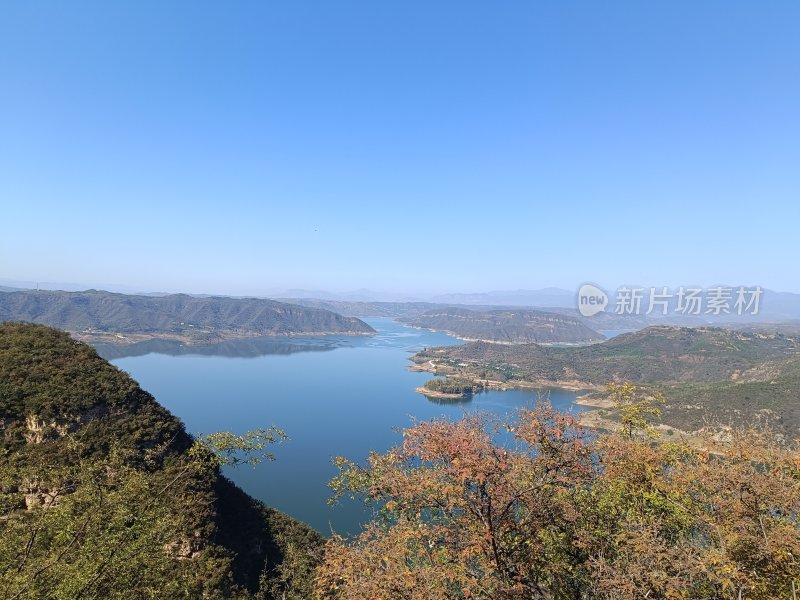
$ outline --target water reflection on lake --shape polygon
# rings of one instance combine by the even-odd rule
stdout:
[[[153,353],[171,356],[201,355],[240,358],[249,358],[267,355],[277,355],[316,351],[330,351],[342,346],[346,340],[339,338],[313,337],[312,338],[265,336],[226,341],[209,344],[196,344],[188,345],[172,340],[164,340],[158,339],[123,345],[98,343],[95,347],[100,355],[109,360],[129,357],[142,356]]]
[[[411,328],[387,318],[364,319],[379,332],[371,337],[261,338],[197,347],[187,347],[160,341],[128,346],[98,347],[99,351],[132,376],[184,422],[191,432],[244,431],[274,424],[287,432],[291,439],[275,448],[276,462],[233,470],[227,474],[250,494],[328,534],[332,528],[339,532],[354,532],[368,515],[361,506],[350,501],[332,508],[325,503],[330,494],[327,482],[335,473],[330,459],[337,454],[362,461],[372,448],[381,452],[402,441],[399,430],[418,420],[440,417],[458,418],[467,411],[489,411],[502,415],[537,402],[540,394],[530,390],[487,391],[460,402],[434,402],[414,391],[432,375],[408,370],[410,355],[421,348],[462,343],[446,334]],[[579,410],[572,403],[576,393],[553,389],[548,396],[556,408]]]

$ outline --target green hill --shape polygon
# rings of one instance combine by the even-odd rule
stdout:
[[[419,368],[453,376],[492,380],[501,386],[548,386],[578,389],[598,389],[611,380],[626,380],[638,384],[658,387],[665,395],[668,403],[664,411],[664,421],[682,429],[698,429],[709,423],[751,424],[755,420],[766,422],[787,436],[794,437],[800,432],[800,338],[774,333],[752,333],[714,328],[651,327],[637,332],[621,335],[602,343],[583,347],[547,347],[535,344],[507,345],[476,342],[460,346],[426,349],[412,357]]]
[[[0,463],[0,598],[231,598],[260,597],[303,598],[308,588],[307,574],[317,558],[322,538],[312,529],[250,498],[220,473],[218,463],[187,434],[182,423],[124,373],[99,357],[91,346],[72,340],[68,334],[41,325],[6,323],[0,325],[0,436],[3,459]]]
[[[605,337],[582,323],[576,318],[564,315],[535,310],[513,309],[479,311],[462,308],[445,307],[431,310],[404,320],[413,326],[448,332],[464,339],[487,341],[508,344],[584,344],[602,341]]]
[[[71,292],[26,290],[0,293],[0,321],[23,321],[39,323],[79,334],[86,340],[137,341],[158,337],[193,342],[257,336],[338,334],[343,335],[370,335],[375,331],[358,318],[345,317],[325,309],[305,307],[265,299],[216,297],[198,297],[181,294],[161,296],[137,296],[99,291]]]

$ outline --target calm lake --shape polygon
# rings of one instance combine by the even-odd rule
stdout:
[[[331,494],[326,482],[336,473],[330,459],[337,454],[362,462],[372,448],[381,452],[402,441],[399,430],[410,425],[413,419],[423,420],[443,416],[456,419],[468,411],[490,411],[501,415],[537,402],[540,394],[530,391],[488,391],[461,403],[435,403],[414,391],[432,375],[408,371],[410,354],[424,347],[463,343],[445,334],[411,328],[389,319],[363,319],[379,332],[373,337],[274,338],[225,343],[216,346],[184,348],[176,344],[158,342],[127,347],[98,345],[98,351],[132,376],[163,405],[183,420],[191,433],[209,433],[225,429],[237,433],[274,424],[288,433],[290,440],[274,447],[275,462],[229,470],[226,474],[251,495],[323,532],[357,533],[359,524],[370,516],[362,505],[349,501],[330,508],[326,503]],[[561,410],[579,410],[572,403],[576,393],[552,389],[549,400]]]

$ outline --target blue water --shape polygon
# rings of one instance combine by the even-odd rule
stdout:
[[[357,532],[359,524],[370,516],[363,506],[351,500],[330,508],[325,502],[331,495],[327,483],[336,471],[330,459],[337,454],[362,462],[371,450],[385,451],[402,440],[399,430],[410,425],[413,420],[444,416],[454,419],[473,409],[507,415],[518,407],[536,404],[540,394],[533,391],[492,391],[476,395],[466,403],[435,403],[414,391],[432,375],[408,370],[410,354],[424,347],[462,343],[445,334],[410,328],[389,319],[364,319],[378,331],[377,336],[349,338],[291,338],[291,344],[268,339],[261,345],[250,340],[239,352],[227,342],[216,356],[212,349],[174,348],[147,353],[140,347],[132,351],[141,355],[114,358],[112,362],[127,372],[157,398],[159,402],[183,420],[190,432],[203,433],[226,430],[238,433],[275,424],[288,433],[290,440],[274,447],[275,462],[229,470],[227,474],[248,493],[327,534]],[[552,390],[548,398],[556,407],[570,410],[576,393]]]

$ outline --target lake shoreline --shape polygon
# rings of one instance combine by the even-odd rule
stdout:
[[[537,342],[529,341],[519,342],[491,339],[464,337],[450,330],[438,329],[413,325],[402,320],[396,319],[397,322],[407,327],[414,329],[438,333],[442,333],[464,342],[482,342],[507,346],[527,345],[534,344],[546,347],[581,347],[588,346],[607,341],[607,339],[592,341],[568,342]]]
[[[533,390],[543,388],[550,388],[574,392],[587,392],[579,398],[584,398],[594,392],[603,390],[605,387],[578,380],[550,380],[544,379],[532,381],[526,380],[499,381],[487,379],[473,378],[477,382],[481,382],[486,388],[501,391],[514,389],[525,390]],[[408,370],[415,372],[427,372],[438,376],[450,377],[451,374],[438,371],[432,361],[424,363],[414,363],[408,366]],[[586,399],[584,405],[591,406]]]
[[[91,344],[105,344],[122,346],[157,340],[175,342],[188,346],[196,346],[233,341],[248,340],[258,338],[287,338],[310,337],[366,337],[375,336],[378,332],[249,332],[227,331],[200,331],[194,334],[170,333],[149,333],[87,332],[70,332],[71,337],[75,340]]]
[[[576,380],[567,381],[559,380],[539,380],[535,381],[519,380],[502,382],[493,380],[474,379],[488,389],[499,391],[520,390],[527,391],[541,389],[552,389],[570,392],[584,392],[573,400],[573,405],[583,408],[578,414],[578,421],[582,426],[598,431],[618,431],[621,425],[609,412],[615,407],[612,399],[599,396],[597,392],[604,390],[606,386],[599,386]],[[414,363],[407,368],[412,372],[426,372],[450,378],[448,374],[437,372],[435,363],[428,361],[424,363]],[[463,396],[453,394],[436,396],[420,387],[416,391],[427,396],[443,398],[458,398]],[[689,435],[685,432],[679,432],[685,436]]]
[[[422,386],[416,388],[416,392],[423,395],[427,397],[442,399],[463,399],[472,396],[472,394],[460,393],[450,393],[446,392],[434,391],[428,389]]]
[[[402,442],[401,430],[414,423],[440,419],[457,420],[467,414],[491,413],[501,417],[534,405],[547,395],[538,395],[535,390],[480,391],[467,398],[440,398],[415,392],[433,377],[426,373],[407,371],[408,357],[423,348],[461,343],[452,336],[411,328],[390,318],[371,318],[364,321],[379,332],[377,336],[348,338],[331,336],[317,338],[328,347],[323,353],[311,348],[286,353],[283,344],[306,343],[297,337],[273,337],[279,347],[273,351],[267,337],[266,347],[251,355],[249,340],[231,341],[222,346],[243,345],[242,353],[191,353],[173,354],[164,352],[165,343],[154,344],[154,349],[115,358],[111,363],[127,372],[183,422],[189,433],[224,431],[239,432],[273,424],[285,431],[291,439],[272,448],[276,459],[252,469],[225,469],[226,475],[249,494],[272,507],[306,523],[318,531],[357,535],[371,513],[361,502],[344,499],[335,506],[327,504],[332,492],[327,483],[338,473],[330,458],[339,455],[360,462],[373,451],[386,452]],[[577,393],[554,389],[549,399],[557,410],[578,412],[572,404]],[[131,343],[117,348],[136,348]]]

